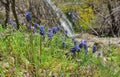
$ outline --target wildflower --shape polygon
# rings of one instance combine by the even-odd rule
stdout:
[[[51,38],[52,40],[53,33],[51,30],[48,34],[49,41]]]
[[[56,34],[57,30],[57,27],[55,26],[53,27],[52,28],[53,34]]]
[[[98,56],[102,56],[102,52],[100,50],[97,54]]]
[[[66,30],[64,30],[64,34],[67,35],[68,33],[68,31]]]
[[[77,43],[77,42],[75,38],[73,40],[75,46]]]
[[[13,26],[16,27],[16,22],[13,22]]]
[[[80,48],[84,48],[84,49],[87,54],[88,50],[87,41],[86,40],[82,40],[79,45]]]
[[[66,44],[64,40],[62,43],[63,48],[64,47],[66,47]]]
[[[93,52],[94,54],[97,50],[97,47],[95,43],[93,46]]]
[[[80,42],[79,47],[82,48],[83,46],[83,42]]]
[[[29,25],[28,24],[27,29],[31,29],[31,25]]]
[[[74,48],[77,50],[75,51],[80,51],[80,49],[79,45],[75,45]]]
[[[87,41],[85,40],[84,39],[83,44],[85,52],[86,54],[88,51]]]
[[[11,18],[9,21],[10,26],[11,25],[13,24],[13,20]]]
[[[40,34],[43,35],[44,35],[44,26],[40,26]]]
[[[75,45],[71,50],[72,53],[75,54],[76,54],[76,51],[78,51],[79,53],[80,49],[79,45]]]
[[[76,49],[74,47],[70,50],[75,56],[76,54]]]
[[[26,19],[28,22],[32,19],[31,18],[30,12],[26,12]]]
[[[60,26],[58,24],[57,29],[58,32],[60,30]]]
[[[87,45],[87,41],[86,40],[82,40],[79,45],[80,48],[85,47],[83,46]]]
[[[34,25],[35,29],[36,28],[40,25],[36,23]]]

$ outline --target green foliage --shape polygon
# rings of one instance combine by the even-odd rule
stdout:
[[[61,76],[65,77],[76,76],[82,76],[89,77],[87,76],[98,77],[115,77],[120,76],[119,74],[120,70],[119,63],[120,56],[119,49],[113,49],[113,51],[115,52],[111,53],[104,52],[105,55],[102,57],[98,57],[97,54],[93,54],[90,50],[87,55],[85,55],[84,50],[76,54],[76,57],[72,57],[74,56],[70,53],[71,54],[67,56],[66,57],[65,52],[71,51],[69,50],[74,46],[72,40],[63,35],[62,32],[59,32],[53,36],[52,40],[49,43],[49,47],[48,44],[47,45],[48,41],[47,35],[45,35],[45,39],[42,40],[42,49],[41,53],[43,54],[39,54],[40,52],[40,35],[35,33],[36,34],[29,32],[31,31],[21,31],[23,32],[17,31],[15,30],[14,32],[9,29],[11,28],[7,28],[7,31],[1,27],[0,28],[0,76],[4,77],[8,76],[13,77],[26,75],[25,73],[29,74],[30,76],[41,77],[45,76],[45,77],[49,76],[53,76],[53,75],[57,77]],[[63,39],[65,41],[67,45],[66,48],[64,48],[62,47],[62,43]],[[104,60],[103,59],[104,57],[107,58],[107,64],[104,64]],[[60,37],[61,33],[63,37],[62,38]],[[112,45],[111,48],[113,48]]]

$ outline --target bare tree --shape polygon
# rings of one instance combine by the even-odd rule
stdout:
[[[14,17],[17,25],[17,29],[19,29],[19,23],[18,19],[15,8],[15,0],[11,0],[11,6]]]
[[[94,2],[93,7],[93,8],[96,14],[97,14],[95,26],[97,23],[97,27],[99,25],[100,26],[98,32],[100,35],[109,36],[120,36],[120,1],[118,0],[109,0],[103,1],[105,0],[101,1],[103,0],[99,1],[100,2],[102,2],[98,5],[97,6]]]
[[[10,4],[11,2],[11,6],[12,12],[14,16],[15,20],[17,24],[17,29],[19,29],[19,23],[16,12],[15,7],[15,0],[7,0],[3,1],[5,0],[0,0],[0,2],[4,5],[5,9],[6,17],[5,21],[3,25],[3,29],[4,28],[6,27],[8,22],[9,22],[10,16]]]
[[[4,5],[6,14],[6,18],[4,24],[2,25],[4,29],[6,27],[9,20],[10,12],[10,0],[6,0],[6,2],[2,0],[0,0],[0,2]]]

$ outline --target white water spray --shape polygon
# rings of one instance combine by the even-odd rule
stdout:
[[[59,19],[61,26],[65,29],[63,30],[67,30],[69,38],[70,37],[74,37],[74,30],[73,30],[71,22],[67,19],[66,15],[58,9],[54,3],[50,0],[45,0],[52,8],[54,12],[55,10],[55,12],[59,18]]]

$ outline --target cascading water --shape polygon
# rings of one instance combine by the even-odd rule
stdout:
[[[73,30],[71,22],[67,19],[66,15],[58,9],[54,3],[50,0],[45,0],[52,8],[55,13],[56,13],[59,18],[59,21],[61,25],[64,29],[65,31],[66,29],[68,33],[68,37],[74,37],[74,30]]]

